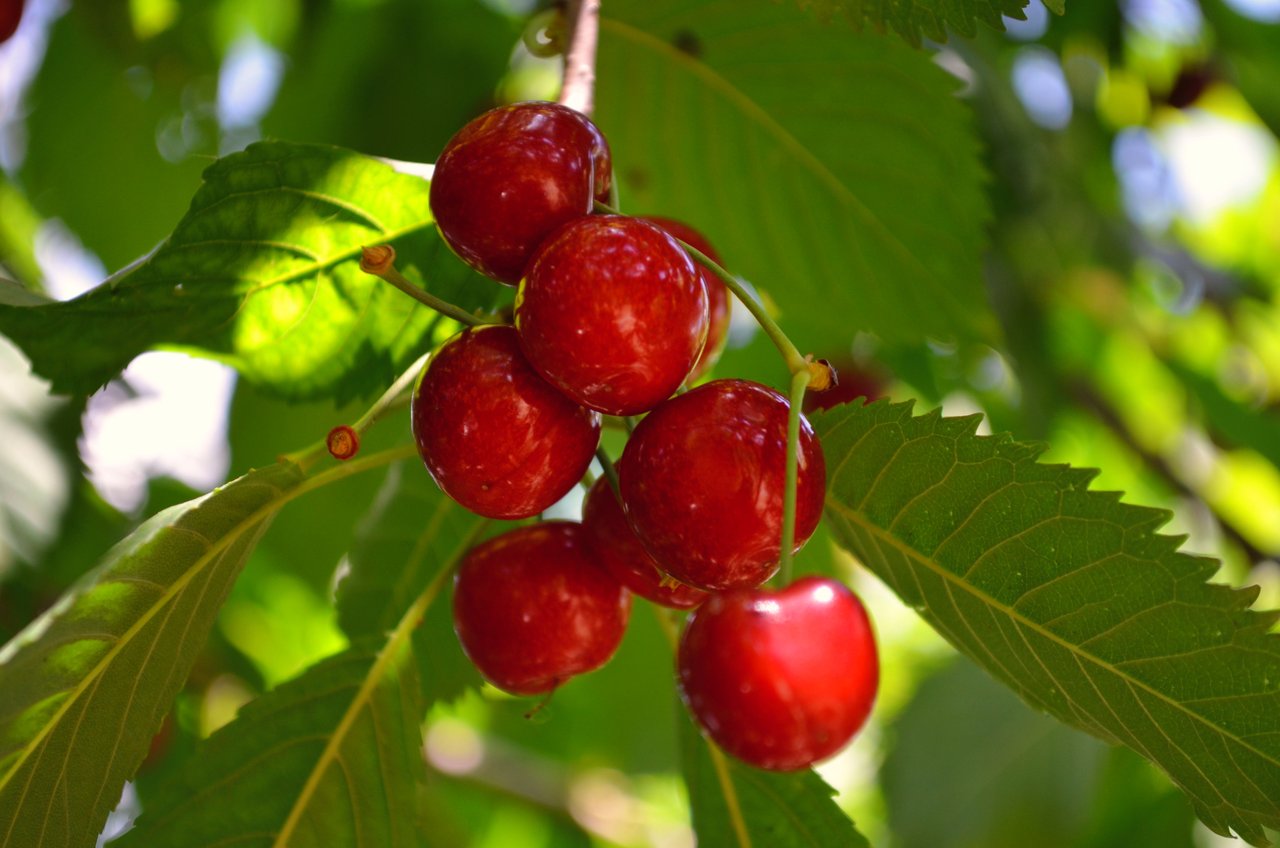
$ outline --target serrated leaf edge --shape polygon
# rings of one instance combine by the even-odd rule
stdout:
[[[918,563],[942,578],[950,597],[953,585],[959,583],[973,597],[990,608],[1004,612],[1019,628],[1019,636],[1026,641],[1023,629],[1027,629],[1065,649],[1083,671],[1082,657],[1101,670],[1110,672],[1132,691],[1139,688],[1225,739],[1232,740],[1264,761],[1280,766],[1280,762],[1239,737],[1112,665],[1066,641],[1002,603],[964,581],[962,577],[942,568],[888,531],[862,519],[857,509],[844,506],[829,493],[824,501],[830,511],[860,528],[878,543],[885,542],[908,560]],[[902,419],[952,422],[962,434],[991,441],[998,446],[1012,448],[1020,455],[1005,458],[1012,462],[1035,462],[1047,447],[1043,444],[1017,442],[1010,433],[999,433],[988,436],[976,436],[976,428],[984,416],[980,414],[944,418],[940,407],[913,417],[914,399],[897,404],[881,398],[866,407],[887,406],[900,410]],[[1130,738],[1120,740],[1083,714],[1069,696],[1069,690],[1058,683],[1058,687],[1074,716],[1102,738],[1129,745],[1152,761],[1156,761],[1128,728],[1128,723],[1121,719],[1103,698],[1103,702]],[[1148,520],[1135,523],[1131,529],[1147,531],[1154,540],[1162,540],[1169,551],[1176,551],[1187,537],[1160,535],[1154,530],[1167,522],[1173,513],[1166,510],[1140,506],[1133,507],[1152,513]],[[1076,468],[1064,463],[1043,463],[1048,467],[1070,472],[1076,477],[1071,488],[1084,491],[1099,472],[1090,468]],[[1272,624],[1280,617],[1280,611],[1252,611],[1255,620],[1240,632],[1261,631],[1264,638]],[[1247,609],[1258,595],[1259,587],[1228,587],[1233,594],[1232,609]],[[1151,720],[1173,749],[1199,773],[1210,787],[1217,789],[1192,757],[1166,733],[1159,723]],[[1182,554],[1201,561],[1200,578],[1206,581],[1217,569],[1218,562],[1210,557]],[[873,426],[850,446],[848,454],[831,472],[828,479],[833,480],[864,439],[873,431]],[[1119,502],[1124,493],[1090,490],[1090,494]],[[1231,803],[1219,793],[1223,808],[1244,812],[1263,813]],[[849,412],[823,435],[828,437],[853,418],[855,413]],[[1051,681],[1057,682],[1056,676],[1046,667],[1036,651],[1031,649],[1031,653]],[[1016,679],[1000,661],[987,652],[988,658],[1012,680]],[[948,634],[950,628],[930,618],[930,624]],[[1241,774],[1257,789],[1263,798],[1267,796],[1242,769]],[[836,418],[840,412],[823,412],[814,418]],[[875,485],[874,481],[863,498],[863,503]],[[948,637],[950,642],[959,643],[965,641]],[[1093,677],[1086,672],[1085,676],[1092,683]]]
[[[0,776],[0,790],[21,769],[31,754],[58,724],[69,709],[100,676],[143,627],[178,594],[209,564],[255,525],[264,524],[288,500],[278,499],[260,507],[236,525],[233,530],[211,545],[195,562],[189,570],[171,584],[141,616],[124,632],[71,690],[61,704],[26,745],[5,775]],[[17,806],[22,805],[30,786],[29,782],[18,799]],[[65,611],[79,594],[67,597],[61,611]],[[32,634],[20,633],[11,644],[16,644],[19,639],[26,641]],[[86,584],[85,589],[98,584]],[[171,525],[161,529],[175,529]]]
[[[254,527],[265,524],[283,506],[304,494],[356,473],[413,455],[417,451],[414,445],[405,445],[336,467],[303,481],[287,491],[276,489],[278,496],[249,514],[206,550],[181,577],[174,581],[156,600],[116,641],[77,684],[12,762],[11,766],[0,779],[0,789],[4,788],[53,729],[90,686],[99,680],[107,667],[130,642],[131,638],[217,557]],[[6,648],[28,641],[34,635],[29,631],[22,631]],[[74,594],[58,603],[62,609],[68,608],[78,595]],[[29,780],[16,805],[20,808],[30,788]],[[213,495],[239,481],[234,481],[213,491]],[[17,820],[16,815],[10,823],[10,829]],[[7,843],[11,830],[3,838]],[[81,591],[95,584],[87,583]],[[172,529],[172,525],[167,525],[161,529]],[[254,483],[263,487],[267,483]]]

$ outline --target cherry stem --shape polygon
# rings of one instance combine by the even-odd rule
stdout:
[[[746,826],[737,792],[729,772],[729,765],[725,756],[716,744],[703,736],[725,802],[731,823],[739,848],[752,848],[752,842]],[[661,629],[673,652],[678,652],[679,640],[678,629],[667,610],[655,605],[650,605],[654,611]]]
[[[572,108],[588,116],[592,114],[594,102],[595,71],[601,0],[568,0],[566,19],[569,23],[569,40],[565,56],[563,82],[558,102],[562,105]]]
[[[622,418],[623,425],[629,437],[632,433],[633,434],[638,422],[636,417],[632,416],[626,416]]]
[[[361,270],[382,279],[421,303],[441,314],[465,325],[474,326],[502,323],[501,319],[491,316],[480,316],[469,312],[430,293],[406,279],[394,265],[395,251],[389,244],[363,248],[360,264]]]
[[[781,354],[790,373],[794,374],[810,369],[810,362],[800,352],[770,315],[764,305],[748,292],[739,280],[720,265],[698,249],[683,241],[675,239],[693,259],[716,275],[753,316]],[[599,211],[611,214],[620,214],[614,207],[596,201],[595,208]]]
[[[429,352],[421,356],[403,372],[379,398],[351,427],[361,435],[389,411],[407,402],[408,394],[431,355]]]
[[[601,465],[603,473],[615,495],[621,502],[621,499],[618,476],[614,465],[603,446],[598,446],[596,450],[596,455],[597,459]]]
[[[766,308],[746,290],[739,280],[708,256],[687,243],[679,241],[692,258],[713,272],[749,311],[782,355],[789,370],[793,375],[809,369],[809,363],[769,314]]]
[[[792,578],[793,551],[795,537],[799,444],[801,409],[806,389],[811,379],[811,372],[807,369],[793,373],[791,380],[788,417],[787,448],[785,464],[785,483],[783,503],[783,519],[779,565],[779,574],[783,585],[789,584]]]
[[[351,427],[358,437],[390,411],[408,403],[408,391],[412,386],[431,354],[427,353],[420,357],[406,369]],[[330,452],[327,439],[295,453],[286,455],[287,459],[298,465],[305,471],[319,459]]]
[[[686,242],[676,239],[690,256],[717,276],[754,317],[782,355],[791,375],[788,420],[788,431],[779,570],[780,577],[784,584],[791,581],[795,530],[799,442],[799,426],[802,403],[807,386],[815,377],[823,380],[830,369],[825,363],[815,362],[801,354],[760,302],[746,290],[739,280],[711,258]],[[599,211],[618,215],[616,210],[597,201],[595,205]]]

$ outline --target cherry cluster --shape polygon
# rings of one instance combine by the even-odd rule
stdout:
[[[609,145],[594,124],[578,111],[553,103],[529,102],[494,109],[466,125],[446,146],[435,167],[429,201],[443,239],[468,264],[501,284],[518,285],[512,323],[471,326],[447,341],[422,370],[412,400],[412,430],[425,465],[443,491],[475,514],[509,520],[536,517],[583,480],[601,441],[602,414],[635,426],[616,466],[616,483],[601,475],[587,494],[581,522],[545,521],[510,530],[473,548],[458,566],[454,601],[454,626],[466,654],[491,683],[514,694],[541,694],[606,663],[622,639],[634,593],[666,607],[693,611],[678,650],[678,681],[684,701],[709,735],[730,753],[761,768],[800,769],[841,749],[867,719],[879,672],[871,627],[858,597],[837,581],[808,576],[777,592],[760,588],[777,571],[781,552],[789,406],[785,397],[763,384],[722,378],[682,391],[705,373],[722,347],[729,318],[729,294],[720,279],[691,258],[687,245],[719,265],[715,251],[699,233],[676,221],[593,212],[610,199],[612,174]],[[801,418],[793,554],[808,540],[821,518],[826,470],[820,443]]]

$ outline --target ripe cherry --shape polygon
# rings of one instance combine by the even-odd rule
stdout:
[[[551,691],[570,677],[601,667],[614,653],[623,636],[630,611],[630,594],[592,559],[578,522],[551,521],[518,528],[491,539],[470,551],[461,562],[456,578],[453,605],[454,626],[464,651],[486,679],[507,692],[525,695]]]
[[[682,698],[703,728],[725,751],[749,764],[766,769],[785,771],[804,768],[839,751],[863,725],[871,710],[878,683],[878,663],[873,632],[862,603],[848,588],[829,578],[804,577],[781,591],[742,589],[714,596],[693,613],[678,650],[678,672]]]
[[[490,518],[513,519],[533,516],[557,501],[579,481],[593,458],[600,434],[600,417],[560,394],[531,368],[520,350],[515,331],[511,326],[487,326],[465,330],[445,343],[426,365],[413,394],[411,412],[412,428],[422,460],[441,489],[467,509]]]
[[[588,541],[597,558],[612,575],[632,592],[660,605],[681,609],[689,609],[703,602],[709,595],[701,590],[670,580],[660,566],[645,549],[627,521],[620,503],[604,477],[596,481],[588,494],[583,507],[583,528]]]
[[[723,349],[729,327],[731,301],[728,290],[720,279],[703,266],[695,262],[701,280],[707,292],[709,320],[707,340],[702,353],[688,377],[689,381],[693,381],[705,374],[719,357]],[[660,226],[671,235],[697,249],[718,264],[724,265],[719,255],[703,235],[693,228],[676,220],[648,215],[645,219]]]
[[[780,552],[787,437],[788,401],[777,392],[757,383],[736,379],[711,381],[661,405],[638,424],[618,463],[621,495],[628,519],[648,550],[674,578],[710,592],[761,584],[776,571]],[[803,546],[820,521],[825,486],[825,464],[821,447],[807,422],[802,417],[798,463],[795,550]]]
[[[444,241],[468,264],[497,281],[512,285],[518,282],[531,255],[548,234],[564,223],[590,213],[595,199],[607,200],[612,179],[610,153],[603,135],[588,118],[575,110],[555,103],[525,102],[493,109],[468,123],[448,142],[436,163],[430,189],[430,206]]]
[[[0,0],[0,44],[6,41],[17,31],[23,12],[24,0]]]
[[[526,357],[544,377],[582,405],[613,415],[631,415],[649,410],[669,396],[683,383],[704,347],[708,320],[706,293],[690,258],[660,227],[640,219],[614,215],[597,215],[578,219],[559,229],[537,250],[520,285],[515,307],[515,322]]]

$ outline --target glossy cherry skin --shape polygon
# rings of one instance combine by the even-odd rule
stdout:
[[[848,588],[829,578],[806,577],[777,592],[760,589],[740,589],[712,597],[692,614],[678,651],[678,676],[682,698],[701,726],[718,745],[734,757],[759,768],[782,771],[802,769],[839,751],[864,724],[871,710],[878,685],[878,661],[873,631],[862,603]]]
[[[555,503],[581,479],[593,457],[600,435],[600,416],[563,396],[531,369],[521,351],[512,326],[487,326],[465,330],[445,343],[428,362],[415,388],[411,409],[412,428],[423,463],[443,491],[467,509],[490,518],[515,519],[533,516]]]
[[[0,44],[6,41],[16,32],[22,16],[24,7],[23,0],[0,0]]]
[[[707,372],[718,359],[724,347],[730,321],[731,298],[728,290],[720,279],[699,263],[695,262],[701,280],[707,292],[709,320],[707,339],[703,351],[688,377],[688,381],[694,381]],[[672,219],[646,215],[645,220],[655,223],[673,236],[697,249],[718,264],[724,266],[719,254],[701,233],[688,225]]]
[[[455,253],[478,271],[504,284],[517,284],[531,255],[548,234],[564,223],[592,212],[594,199],[607,200],[612,177],[609,148],[602,134],[589,119],[575,110],[555,103],[527,102],[492,109],[464,126],[446,145],[436,163],[430,189],[430,205],[442,237]]]
[[[597,559],[618,581],[632,592],[662,606],[680,609],[690,609],[705,601],[709,594],[693,587],[669,580],[659,564],[646,550],[627,521],[620,503],[605,478],[601,477],[593,485],[585,500],[583,511],[583,528],[588,541]]]
[[[530,362],[548,380],[582,405],[613,415],[631,415],[647,411],[671,395],[683,383],[704,348],[708,319],[706,293],[690,258],[664,230],[642,219],[611,215],[596,215],[575,220],[558,230],[537,250],[519,287],[514,313],[521,344]]]
[[[780,553],[787,433],[788,401],[777,392],[757,383],[735,379],[711,381],[663,404],[638,423],[618,463],[621,496],[628,519],[648,550],[672,576],[684,583],[710,591],[760,585],[776,571]],[[825,464],[821,447],[807,421],[802,418],[798,463],[795,550],[803,546],[820,521],[825,486]]]
[[[631,595],[592,558],[584,539],[580,523],[553,521],[521,527],[493,538],[468,552],[456,574],[453,611],[455,629],[465,653],[488,681],[509,693],[525,695],[551,691],[572,676],[599,668],[611,658],[622,638],[630,613]]]

